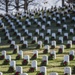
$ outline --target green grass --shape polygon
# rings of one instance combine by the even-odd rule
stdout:
[[[63,75],[64,73],[64,65],[63,67],[59,64],[62,62],[63,58],[63,56],[69,54],[70,51],[75,49],[75,45],[72,45],[72,48],[68,49],[67,50],[65,45],[64,53],[62,54],[58,54],[58,48],[60,44],[57,44],[57,48],[53,49],[49,49],[52,50],[50,51],[55,50],[57,54],[56,57],[57,58],[53,60],[49,60],[48,62],[47,69],[47,75],[48,75],[52,72],[56,72],[60,74],[58,75]],[[7,52],[7,55],[11,55],[12,60],[15,60],[16,61],[16,65],[19,66],[21,66],[23,67],[23,72],[27,72],[29,69],[31,65],[32,60],[30,60],[30,63],[26,66],[22,66],[22,62],[23,59],[19,60],[16,60],[16,58],[17,54],[13,54],[12,51],[13,53],[13,48],[10,48],[10,44],[6,42],[8,41],[4,39],[5,37],[4,32],[2,32],[2,28],[0,28],[0,37],[2,37],[2,43],[0,45],[0,54],[1,56],[1,51],[4,50],[8,51]],[[19,38],[18,40],[14,34],[13,36],[13,32],[10,32],[10,34],[13,38],[13,40],[15,40],[17,45],[21,46],[20,47],[20,50],[23,50],[23,54],[25,55],[29,55],[31,59],[31,55],[32,56],[34,50],[36,50],[36,48],[37,44],[31,44],[32,39],[26,39],[29,43],[29,47],[26,49],[21,48],[22,43],[21,45]],[[38,63],[37,66],[38,64],[38,68],[36,72],[32,73],[28,73],[28,75],[36,75],[39,70],[40,72],[40,66],[42,58],[43,55],[48,55],[49,57],[49,53],[47,54],[43,54],[44,46],[43,48],[39,49],[37,49],[39,53],[38,58],[36,59]],[[2,65],[3,61],[4,60],[0,60],[0,71],[3,72],[3,75],[14,75],[14,73],[7,73],[8,69],[10,65]],[[62,25],[65,23],[62,23],[60,27],[56,27],[56,23],[55,22],[51,22],[52,25],[50,27],[46,27],[46,30],[42,33],[46,34],[47,29],[51,29],[53,33],[54,32],[57,33],[57,30],[60,28],[62,28]],[[69,18],[66,22],[67,26],[68,26],[68,30],[67,31],[63,31],[63,34],[58,36],[57,34],[56,38],[57,37],[56,39],[57,41],[59,36],[63,36],[64,32],[69,32],[69,29],[74,27],[73,26],[74,23],[71,23]],[[32,26],[29,28],[26,29],[30,30],[28,31],[33,33],[33,37],[34,35],[35,29],[37,29],[37,27],[35,23],[34,25],[32,21]],[[15,21],[11,19],[12,23],[13,21],[16,28],[17,29],[18,29],[20,33],[21,31],[22,36],[26,37],[25,38],[27,37],[23,35],[23,30],[22,32],[20,27],[16,27],[18,26]],[[70,61],[69,65],[68,66],[72,67],[72,70],[75,65],[75,57],[74,60]],[[7,22],[7,20],[6,22],[4,18],[3,21],[8,30],[10,30],[10,28],[11,28]],[[20,21],[24,22],[23,23],[24,26],[26,24],[24,24],[26,17],[23,17]],[[70,36],[70,34],[68,40],[70,40],[71,38],[71,41],[73,36],[75,36],[75,32],[74,35]],[[35,15],[35,19],[36,17],[39,21],[38,16],[39,15]],[[66,45],[67,41],[66,39],[63,44]],[[48,16],[52,14],[48,12],[47,13]],[[75,15],[70,14],[72,15],[70,16],[75,16]],[[49,37],[51,38],[51,34]],[[40,26],[39,29],[41,30]],[[44,41],[44,39],[41,40]],[[49,45],[51,46],[50,43]],[[74,73],[73,75],[75,75]],[[62,19],[62,16],[61,17]],[[43,26],[43,23],[42,24]],[[51,39],[50,40],[51,42]]]

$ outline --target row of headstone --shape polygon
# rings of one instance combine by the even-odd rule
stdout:
[[[46,36],[45,40],[48,40],[48,44],[49,42],[49,38],[47,37]],[[14,45],[15,45],[15,42],[11,41],[11,44]],[[67,33],[65,33],[64,36],[67,37]],[[24,41],[24,38],[21,38],[21,41]],[[54,35],[51,36],[55,37],[55,34],[53,33]],[[63,43],[63,38],[62,41]],[[9,34],[8,35],[9,37]],[[74,39],[74,38],[73,37],[73,39]],[[36,40],[37,42],[37,39]],[[72,48],[72,45],[71,46]]]
[[[69,31],[74,33],[73,29],[69,29],[71,30]],[[59,32],[61,32],[61,29],[58,29]],[[66,25],[63,26],[66,27]],[[22,27],[25,28],[25,26]],[[13,26],[12,25],[12,27],[13,27]]]
[[[57,16],[57,14],[56,15],[54,9],[58,9],[56,6],[55,7],[52,6],[51,9],[42,8],[42,9],[28,10],[24,13],[21,14],[23,16],[26,16],[27,14],[32,14],[35,15],[37,13],[41,15],[47,16],[47,10],[49,12],[53,10],[54,12],[53,13]],[[65,7],[61,7],[59,6],[59,9],[63,9],[64,12],[62,12],[64,14],[64,12],[68,12],[68,9],[73,9],[74,8],[73,5],[70,5],[68,6],[68,5],[65,5]],[[41,12],[41,10],[44,11],[44,14]],[[66,7],[68,7],[66,8]],[[68,8],[69,7],[69,8]],[[68,15],[68,14],[67,15]]]
[[[65,40],[66,39],[68,39],[68,36],[66,32],[64,35]],[[49,37],[46,36],[45,39],[47,42],[48,44],[49,42]],[[60,37],[57,39],[61,40],[62,44],[63,42],[63,37]],[[20,37],[20,41],[24,42],[22,41],[24,41],[24,37]],[[37,41],[37,37],[33,37],[33,39],[36,43]],[[52,37],[56,39],[56,36],[52,35]],[[45,37],[41,34],[40,36],[43,38]],[[73,42],[75,40],[74,36],[73,38]],[[8,38],[10,39],[9,36]],[[30,35],[29,34],[29,36],[30,36]],[[15,44],[15,43],[14,42],[14,44]]]
[[[20,74],[21,75],[29,75],[27,73],[23,73],[23,70],[21,66],[17,66],[16,69],[16,73],[19,72]],[[68,75],[66,74],[71,75],[72,75],[71,67],[65,67],[64,70],[64,75]],[[40,71],[38,75],[42,73],[44,73],[44,75],[47,75],[47,70],[45,66],[41,66],[43,67],[40,67]],[[58,75],[58,73],[54,72],[52,72],[48,75]],[[3,75],[2,71],[1,73],[0,71],[0,75]],[[34,67],[34,66],[33,65],[33,67]]]
[[[73,50],[71,51],[70,51],[69,55],[64,55],[66,56],[64,56],[64,60],[63,62],[65,62],[65,61],[68,62],[69,62],[69,56],[70,55],[73,55],[74,57],[74,50]],[[45,47],[46,50],[50,51],[50,55],[54,55],[54,59],[56,59],[56,51],[51,51],[49,50],[49,46],[47,44]],[[10,62],[11,60],[11,56],[10,55],[6,55],[6,51],[2,51],[2,56],[4,56],[4,58],[9,60]],[[38,51],[36,50],[33,51],[33,55],[34,57],[33,58],[37,57],[35,58],[38,58]],[[18,53],[18,56],[19,54],[22,60],[23,58],[23,51],[21,49]],[[63,54],[64,50],[64,45],[61,45],[59,49],[60,51],[61,49]],[[48,56],[46,55],[47,56],[43,56],[42,60],[46,60],[48,63]],[[28,63],[30,58],[29,55],[25,55],[24,58],[25,59],[29,60],[28,61]]]

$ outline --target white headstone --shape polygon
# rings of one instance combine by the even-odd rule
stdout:
[[[22,29],[25,29],[27,27],[23,26],[22,25]]]
[[[49,44],[49,37],[45,37],[45,41],[46,39]]]
[[[41,22],[38,22],[38,25],[41,26]]]
[[[15,71],[16,69],[16,61],[10,61],[10,66],[14,67]]]
[[[20,22],[17,18],[17,21],[15,22]]]
[[[23,51],[21,49],[18,54],[22,56],[20,57],[23,58]]]
[[[38,41],[38,46],[39,44],[41,49],[42,47],[42,41]]]
[[[71,19],[75,21],[75,17],[71,17],[73,18]]]
[[[24,73],[23,72],[23,70],[21,66],[16,66],[16,72]]]
[[[62,50],[63,53],[64,51],[64,45],[60,45],[60,47]]]
[[[5,31],[7,29],[5,25],[3,28]]]
[[[38,50],[34,50],[33,53],[34,54],[36,54],[37,59],[38,57]]]
[[[7,58],[10,62],[11,60],[11,55],[6,55],[6,60]]]
[[[62,17],[62,20],[66,21],[66,18],[64,17]]]
[[[56,47],[56,41],[52,41],[51,44],[51,45]]]
[[[75,40],[75,36],[74,35],[72,39],[73,39],[74,42]]]
[[[25,55],[24,58],[25,59],[29,62],[30,62],[30,58],[29,55]]]
[[[22,26],[22,22],[18,22],[20,26]]]
[[[65,35],[68,39],[68,33],[64,33],[64,37]]]
[[[44,13],[45,18],[47,15],[47,13]]]
[[[71,31],[69,32],[74,33],[74,30],[72,29],[69,30]]]
[[[69,43],[72,49],[72,41],[70,40],[67,42],[68,45]]]
[[[15,29],[15,32],[18,33],[18,31],[19,30]]]
[[[60,39],[63,44],[63,37],[59,37],[59,41]]]
[[[64,70],[64,74],[67,73],[69,75],[71,75],[71,67],[65,67]]]
[[[23,41],[24,41],[24,37],[20,37],[20,40]]]
[[[40,72],[44,72],[45,75],[47,75],[46,71],[47,73],[46,68],[47,67],[43,66],[41,67],[40,68]]]
[[[28,25],[31,26],[31,22],[28,22]]]
[[[50,50],[50,46],[48,45],[46,45],[43,47],[49,51]]]
[[[53,16],[53,21],[57,22],[56,21],[56,18],[54,17]]]
[[[8,37],[8,40],[12,41],[12,37]]]
[[[11,44],[14,45],[15,45],[15,41],[11,41]]]
[[[51,23],[50,20],[49,22],[48,20],[47,23],[50,27]]]
[[[36,31],[39,35],[39,29],[36,29],[35,33]]]
[[[15,49],[17,50],[17,53],[19,53],[19,45],[15,45],[14,48]]]
[[[58,31],[61,35],[62,33],[62,29],[58,29]]]
[[[18,34],[16,35],[21,37],[21,33],[16,33]]]
[[[42,57],[42,61],[46,61],[48,65],[48,57],[49,56],[45,55]]]
[[[28,33],[28,34],[32,39],[32,33]]]
[[[6,51],[4,51],[6,50],[2,51],[2,56],[3,54],[6,60]]]
[[[71,50],[69,53],[69,54],[74,56],[75,54],[74,50]]]
[[[70,14],[67,14],[67,17],[70,18]]]
[[[42,29],[45,30],[45,25],[42,25]]]
[[[41,35],[43,39],[44,37],[44,33],[40,33],[40,37]]]
[[[52,33],[52,38],[53,36],[56,40],[56,33]]]
[[[31,64],[31,67],[35,68],[37,71],[37,61],[35,60],[33,60]]]
[[[12,29],[15,29],[15,26],[12,26]]]
[[[25,29],[25,31],[28,35],[28,29]]]
[[[37,19],[34,19],[35,22],[37,22]]]
[[[8,35],[9,33],[8,29],[7,28],[5,31]]]
[[[28,41],[23,41],[23,44],[27,45],[25,46],[28,47]]]
[[[56,17],[60,18],[60,15],[58,14],[57,13]]]
[[[47,29],[47,33],[51,34],[51,29]]]
[[[3,75],[2,71],[1,73],[0,71],[0,75]]]
[[[43,18],[43,21],[46,22],[46,18]]]
[[[37,37],[33,37],[33,39],[37,44]]]
[[[64,55],[64,63],[65,61],[69,63],[69,55]]]
[[[63,26],[67,31],[67,25],[65,25],[67,24],[63,25]]]
[[[26,19],[27,23],[29,20],[30,19]]]
[[[49,53],[54,55],[54,59],[56,59],[56,51],[51,51],[51,53]]]
[[[57,24],[61,24],[61,21],[57,21]]]
[[[7,35],[6,36],[10,37],[8,36],[10,36],[9,32],[5,34]]]

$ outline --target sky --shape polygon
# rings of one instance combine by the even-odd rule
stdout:
[[[61,4],[61,0],[34,0],[34,2],[39,3],[35,6],[31,5],[29,7],[30,9],[37,8],[45,7],[50,8],[52,6],[56,6],[54,5],[59,6],[61,6],[62,2]],[[46,2],[47,2],[47,3],[46,4]]]

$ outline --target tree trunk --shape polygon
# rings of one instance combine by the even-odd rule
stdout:
[[[6,13],[8,13],[8,2],[10,1],[6,0]]]
[[[24,13],[27,9],[28,11],[28,4],[27,0],[24,0]]]
[[[19,11],[19,0],[15,0],[16,7],[16,11]]]
[[[19,11],[19,6],[20,5],[16,4],[16,11]]]
[[[62,8],[64,5],[64,0],[62,0]]]

